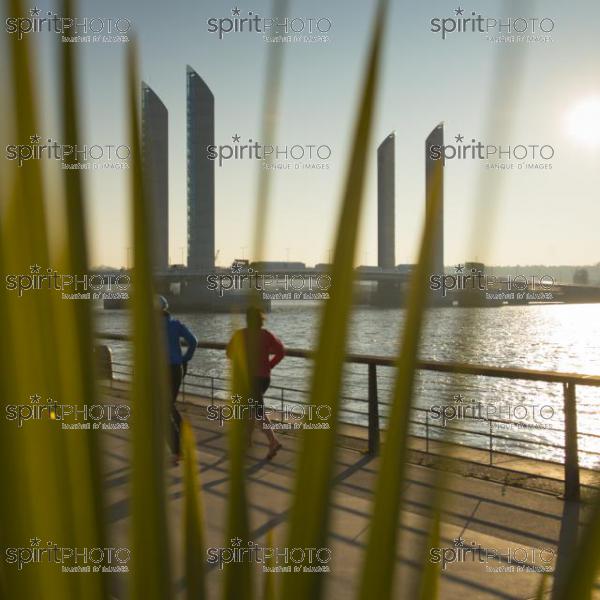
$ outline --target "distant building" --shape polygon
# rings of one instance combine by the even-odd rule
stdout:
[[[589,284],[589,274],[586,268],[580,268],[575,271],[573,278],[573,284],[581,284],[585,285]]]
[[[285,272],[297,270],[306,270],[306,264],[302,262],[293,262],[271,261],[260,261],[250,263],[251,268],[260,273],[277,272]]]
[[[165,106],[158,96],[146,83],[142,82],[142,151],[143,171],[150,201],[152,224],[152,249],[153,271],[158,272],[166,272],[168,268],[168,250],[169,206],[168,149],[168,112]]]
[[[439,199],[439,209],[434,217],[436,222],[435,228],[436,232],[433,257],[432,272],[441,274],[444,273],[444,160],[443,156],[436,160],[432,158],[431,151],[431,146],[436,146],[443,147],[444,141],[444,126],[442,122],[431,131],[427,138],[425,151],[426,159],[426,213],[429,214],[429,204],[434,200],[434,194],[437,194]]]
[[[214,145],[215,133],[214,97],[209,87],[193,69],[187,66],[187,191],[188,261],[188,268],[193,271],[213,269],[215,259],[215,166],[213,161],[208,158],[208,146]]]
[[[471,274],[471,271],[475,271],[477,273],[485,273],[485,264],[481,262],[476,262],[470,261],[464,263],[464,270],[465,274]]]
[[[395,263],[395,134],[391,133],[380,145],[377,152],[378,207],[378,266],[384,268],[393,268]]]

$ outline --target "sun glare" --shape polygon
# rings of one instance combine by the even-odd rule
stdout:
[[[567,115],[566,122],[566,127],[568,132],[574,139],[591,146],[600,146],[600,96],[592,96],[584,99],[573,105]]]

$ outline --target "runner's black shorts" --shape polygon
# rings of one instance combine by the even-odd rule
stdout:
[[[270,385],[270,377],[255,377],[253,381],[252,398],[257,405],[264,406],[264,395]]]

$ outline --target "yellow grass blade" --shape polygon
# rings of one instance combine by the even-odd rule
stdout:
[[[286,44],[272,44],[269,50],[267,58],[266,79],[264,91],[261,132],[261,138],[265,144],[275,144],[274,136],[279,108],[280,92],[279,94],[283,63],[283,54]],[[272,173],[263,166],[259,168],[256,201],[253,247],[253,256],[255,261],[261,261],[263,257],[265,242],[267,238],[269,210],[269,205],[272,177]],[[289,0],[272,0],[272,19],[287,18],[288,13]],[[266,161],[272,161],[270,156]]]
[[[128,58],[128,80],[132,186],[131,191],[133,216],[134,260],[132,302],[134,372],[132,387],[132,481],[131,500],[133,556],[132,595],[133,600],[167,600],[171,597],[168,535],[167,531],[164,462],[167,427],[167,400],[165,341],[158,313],[155,309],[151,269],[150,227],[151,219],[149,204],[144,193],[141,163],[137,89],[139,85],[134,46],[130,44]]]
[[[67,469],[68,457],[64,435],[48,421],[28,422],[29,427],[17,428],[15,423],[2,419],[0,434],[3,449],[0,468],[3,475],[3,493],[0,500],[0,529],[4,546],[15,548],[37,547],[36,543],[45,545],[74,546],[74,528],[71,518],[71,480]],[[19,298],[15,291],[7,293],[3,288],[4,308],[3,320],[11,324],[4,329],[2,342],[11,362],[5,385],[6,396],[1,397],[2,413],[8,404],[26,404],[33,393],[45,397],[63,394],[58,375],[59,358],[55,346],[59,332],[55,329],[52,293],[47,290],[29,291]],[[2,214],[2,254],[6,274],[27,275],[32,273],[30,265],[38,265],[45,270],[49,265],[49,258],[44,204],[45,194],[40,163],[34,160],[20,166],[7,165],[4,173],[13,188],[3,187]],[[31,51],[28,40],[18,40],[12,36],[9,45],[14,103],[13,136],[19,143],[28,142],[30,136],[39,133],[35,104],[36,92],[34,85]],[[8,597],[28,596],[35,597],[44,589],[51,600],[76,598],[80,577],[62,574],[56,564],[32,564],[20,572],[15,565],[6,566],[4,582]],[[8,3],[7,12],[14,15],[23,15],[22,3],[15,0]],[[43,490],[43,502],[39,501],[39,490]]]
[[[72,475],[72,514],[77,536],[77,545],[88,547],[107,547],[103,521],[103,497],[101,465],[100,431],[93,429],[85,431],[71,431],[66,439]],[[57,319],[63,335],[60,354],[64,396],[62,402],[80,407],[95,405],[97,397],[94,382],[92,316],[89,302],[73,302],[58,300]],[[88,262],[81,176],[79,169],[64,169],[65,186],[66,246],[61,265],[66,273],[80,276],[88,272]],[[75,146],[79,140],[76,71],[72,44],[61,44],[62,68],[62,99],[63,143]],[[107,577],[100,572],[82,579],[78,595],[91,599],[108,599]],[[67,18],[72,17],[74,13],[71,0],[63,0],[62,14]],[[75,156],[70,156],[65,162],[76,162]],[[74,362],[78,364],[77,369],[73,369]]]
[[[368,56],[366,76],[354,133],[351,158],[348,167],[341,213],[338,223],[330,298],[325,304],[318,345],[315,355],[314,371],[311,389],[311,405],[327,405],[331,409],[330,430],[303,430],[287,548],[321,548],[326,546],[329,516],[329,503],[332,485],[341,378],[346,347],[347,329],[351,307],[354,259],[362,204],[367,160],[380,64],[380,55],[387,4],[384,0],[379,3]],[[322,594],[322,573],[285,573],[283,577],[282,597],[288,600],[312,598],[317,600]]]
[[[440,207],[440,193],[443,180],[443,166],[440,160],[434,168],[432,185],[428,187],[431,197],[427,199],[427,213],[418,261],[411,282],[401,351],[396,365],[396,378],[391,412],[378,477],[368,545],[359,596],[363,600],[375,597],[381,600],[392,598],[392,586],[396,556],[398,512],[402,502],[402,489],[407,461],[407,441],[411,403],[424,310],[429,294],[427,283],[432,265],[437,221],[436,216]]]
[[[538,589],[536,593],[536,600],[544,600],[546,596],[546,591],[548,580],[547,575],[543,574],[540,580],[540,583]]]
[[[246,491],[244,467],[245,461],[245,453],[248,436],[248,420],[232,419],[229,424],[230,476],[227,522],[227,537],[225,546],[229,547],[232,540],[237,539],[245,546],[250,542],[247,495]],[[230,563],[224,566],[223,599],[228,600],[251,600],[254,595],[252,569],[250,563],[245,561]],[[232,395],[238,398],[240,404],[248,405],[251,394],[251,387],[248,374],[247,350],[240,344],[235,344],[232,349]]]
[[[426,551],[422,557],[421,562],[422,568],[419,587],[420,591],[419,596],[420,600],[437,600],[439,593],[439,585],[440,569],[439,564],[430,562],[429,559],[429,553],[430,549],[439,547],[440,541],[440,511],[436,509],[431,520],[431,527],[426,546]]]
[[[576,550],[571,555],[566,573],[561,573],[560,579],[563,583],[560,590],[555,590],[553,597],[557,600],[570,600],[575,598],[583,600],[592,598],[592,593],[600,567],[600,500],[596,497],[594,510],[582,530],[581,539]]]
[[[202,600],[206,597],[205,582],[205,571],[203,521],[202,496],[195,453],[196,447],[193,432],[188,421],[184,419],[182,423],[182,443],[184,466],[184,488],[185,492],[184,527],[187,596],[188,600]]]
[[[267,570],[264,576],[264,585],[263,600],[275,600],[276,596],[275,587],[275,577],[273,571]],[[273,540],[273,530],[269,529],[266,538],[266,545],[269,549],[274,547]],[[266,562],[267,569],[275,567],[274,559],[270,554]]]

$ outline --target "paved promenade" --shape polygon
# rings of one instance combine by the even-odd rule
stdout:
[[[472,545],[496,551],[499,556],[480,563],[467,553],[466,560],[450,562],[442,572],[440,594],[442,599],[528,599],[534,597],[540,577],[537,568],[554,566],[553,553],[560,543],[572,548],[572,536],[577,524],[585,518],[585,507],[568,506],[555,496],[449,473],[445,482],[446,494],[442,516],[442,539],[440,545],[447,558],[464,555],[458,548]],[[327,577],[328,597],[336,600],[353,599],[368,537],[369,518],[379,461],[353,449],[339,448],[335,467],[336,477],[332,508],[332,525],[329,546],[332,550],[331,571]],[[271,463],[263,460],[266,450],[263,436],[256,430],[247,469],[252,541],[265,546],[267,532],[272,531],[274,546],[284,546],[297,458],[297,438],[283,435],[284,447]],[[205,516],[206,545],[210,547],[230,546],[225,539],[225,520],[228,492],[228,457],[226,432],[217,424],[206,419],[201,409],[185,404],[180,411],[192,424],[196,438]],[[410,464],[406,493],[407,500],[399,524],[401,538],[396,557],[396,598],[413,599],[415,595],[411,587],[427,527],[426,514],[432,469]],[[115,541],[127,545],[129,468],[127,432],[106,434],[106,482],[109,516]],[[183,492],[181,467],[170,467],[168,474],[168,497],[173,541],[172,556],[178,596],[183,598],[182,520]],[[219,598],[221,574],[217,566],[209,571],[208,582],[211,598]],[[257,564],[255,582],[259,592],[264,581],[261,567]],[[123,580],[114,589],[115,598],[126,598]],[[508,559],[511,554],[528,565],[520,571],[519,564]]]

